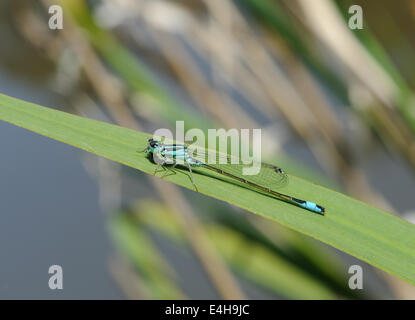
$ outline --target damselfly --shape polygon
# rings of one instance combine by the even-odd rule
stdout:
[[[214,152],[214,164],[207,159],[212,159],[212,154],[199,148],[194,150],[185,145],[179,144],[164,144],[163,142],[153,139],[149,139],[145,152],[152,154],[154,162],[158,164],[154,174],[158,172],[161,166],[165,170],[172,170],[179,164],[187,167],[190,173],[190,177],[193,185],[197,191],[196,183],[194,183],[192,167],[200,167],[205,168],[240,182],[250,187],[266,193],[276,198],[314,212],[324,215],[325,209],[321,206],[313,202],[299,199],[278,192],[273,189],[283,186],[287,181],[287,176],[283,170],[276,166],[264,163],[260,163],[261,167],[259,174],[245,177],[242,173],[243,164],[235,160],[230,155]]]

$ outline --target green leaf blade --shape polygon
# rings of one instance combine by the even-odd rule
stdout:
[[[397,276],[415,285],[415,226],[406,221],[344,195],[290,175],[289,184],[280,190],[282,192],[300,198],[316,202],[326,208],[326,216],[321,216],[230,182],[216,174],[206,175],[195,173],[195,181],[201,193],[230,203],[322,241]],[[155,166],[144,154],[136,152],[144,148],[150,135],[129,129],[65,113],[26,102],[4,95],[0,95],[0,119],[57,140],[151,174],[154,172]],[[194,189],[186,172],[179,171],[179,174],[167,176],[165,179],[184,187]]]

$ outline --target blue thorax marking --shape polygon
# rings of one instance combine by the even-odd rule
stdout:
[[[201,166],[200,162],[192,158],[188,153],[188,151],[187,146],[183,145],[178,145],[174,144],[168,145],[158,144],[155,146],[149,146],[148,148],[148,152],[159,154],[164,158],[175,161],[177,160],[181,160],[186,162],[193,166]]]

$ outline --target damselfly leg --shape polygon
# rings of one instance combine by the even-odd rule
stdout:
[[[195,183],[194,184],[193,172],[191,166],[191,164],[187,163],[187,164],[189,171],[192,184],[194,187],[197,192],[198,190],[198,189]]]

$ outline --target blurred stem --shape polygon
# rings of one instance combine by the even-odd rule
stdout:
[[[86,4],[81,0],[74,0],[70,1],[60,1],[69,17],[72,17],[78,27],[82,28],[83,33],[88,40],[95,48],[109,65],[118,73],[128,86],[131,91],[147,99],[151,100],[151,107],[157,110],[158,122],[162,121],[174,127],[176,123],[176,119],[183,119],[186,128],[191,128],[196,123],[200,123],[203,130],[209,128],[208,121],[201,119],[194,111],[189,108],[185,108],[170,94],[163,88],[154,76],[130,51],[125,48],[109,33],[99,27],[95,22],[90,14]]]
[[[143,279],[141,279],[137,272],[134,272],[128,262],[123,259],[119,257],[111,256],[109,262],[109,269],[117,283],[121,287],[123,291],[129,299],[135,300],[142,299],[150,299],[150,296],[148,294],[148,290],[144,289],[145,285]]]
[[[296,132],[310,145],[310,149],[319,162],[332,173],[338,174],[340,171],[340,176],[349,192],[358,198],[381,207],[389,211],[393,211],[391,206],[382,196],[371,189],[362,172],[356,168],[349,144],[343,137],[336,117],[331,110],[323,95],[315,86],[311,85],[311,77],[300,63],[294,63],[295,59],[288,47],[279,48],[276,42],[272,42],[274,51],[282,61],[287,61],[291,74],[300,77],[302,81],[297,81],[295,87],[276,65],[267,50],[257,39],[243,20],[231,2],[206,1],[204,1],[218,22],[224,24],[223,17],[223,11],[232,11],[235,23],[235,28],[244,32],[243,46],[244,60],[263,88],[272,101],[279,109]],[[302,96],[298,90],[298,83],[306,84]]]
[[[171,184],[160,179],[154,178],[153,183],[155,186],[164,202],[169,205],[176,220],[180,225],[181,229],[185,232],[191,246],[194,250],[202,263],[207,273],[222,296],[226,299],[246,299],[234,278],[216,251],[210,240],[206,234],[203,227],[198,220],[192,209],[182,196],[178,189]]]
[[[151,179],[152,184],[156,189],[161,197],[167,203],[173,208],[179,208],[183,210],[172,210],[176,213],[176,217],[182,225],[195,251],[219,292],[226,299],[243,299],[244,297],[236,281],[221,259],[216,253],[208,238],[204,234],[203,228],[199,223],[190,207],[178,189],[171,184],[167,183],[162,183],[157,179]],[[140,127],[124,102],[123,94],[120,90],[121,86],[115,86],[108,92],[109,86],[103,86],[103,84],[110,83],[112,78],[110,79],[106,71],[102,66],[90,45],[83,38],[73,25],[71,19],[66,19],[65,26],[65,35],[75,42],[76,51],[85,70],[87,76],[93,87],[109,110],[115,121],[122,126],[127,126],[136,130]],[[190,222],[191,227],[184,225],[188,222]],[[44,3],[50,3],[48,0]]]
[[[309,32],[305,29],[300,29],[299,24],[290,23],[288,15],[282,10],[281,3],[271,0],[241,0],[237,2],[246,8],[255,15],[271,29],[282,36],[286,42],[296,54],[300,56],[313,71],[327,86],[333,90],[342,101],[348,101],[347,89],[339,78],[328,68],[321,62],[318,56],[318,52],[314,52],[307,43],[312,42]]]
[[[156,31],[151,34],[168,62],[184,86],[193,97],[193,100],[217,119],[218,119],[228,128],[233,128],[238,127],[243,123],[250,127],[254,126],[250,118],[238,105],[234,104],[232,100],[223,95],[221,95],[211,88],[204,78],[200,70],[188,53],[179,43],[168,36],[162,36]],[[229,113],[234,116],[229,117]]]
[[[343,21],[334,4],[326,0],[315,0],[312,5],[306,0],[298,0],[302,8],[308,22],[309,27],[313,30],[317,38],[320,38],[338,58],[354,75],[355,79],[349,79],[350,87],[359,87],[359,90],[367,90],[369,94],[374,96],[380,102],[373,105],[376,109],[374,112],[379,115],[376,119],[382,122],[381,125],[389,128],[384,133],[390,135],[390,140],[395,142],[399,139],[405,141],[406,148],[401,148],[398,143],[398,148],[406,157],[414,169],[415,162],[415,140],[411,131],[405,122],[400,120],[398,114],[392,116],[396,105],[402,105],[400,99],[406,99],[408,94],[402,91],[385,70],[367,51],[353,36]],[[406,118],[408,124],[411,124],[410,118]],[[326,19],[320,19],[323,14]],[[382,130],[375,126],[378,132]],[[361,89],[362,84],[367,88]],[[393,120],[397,123],[391,125]],[[411,111],[406,109],[406,113]]]

